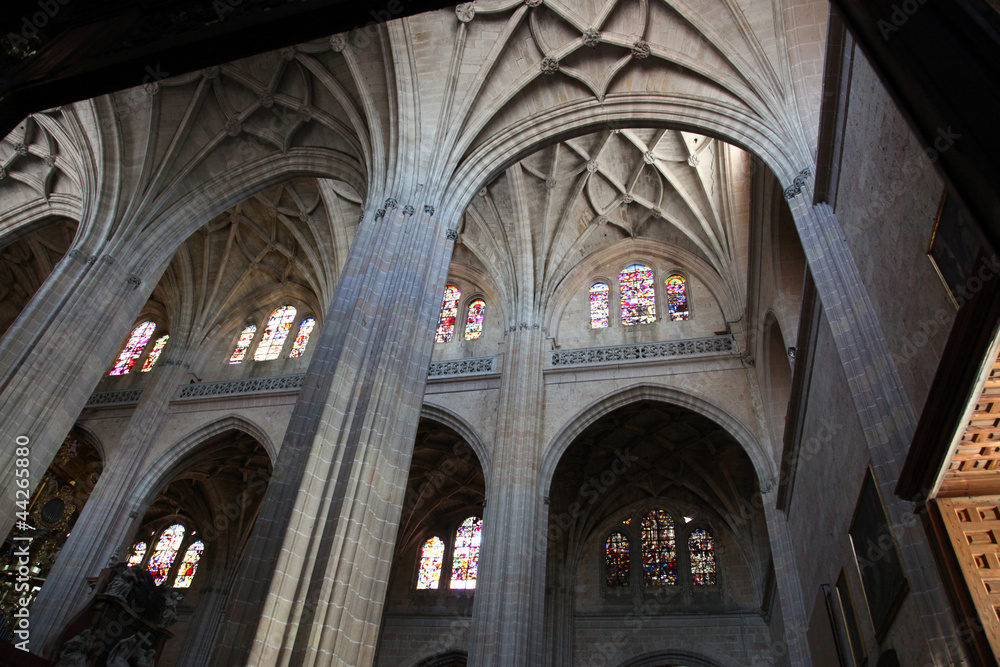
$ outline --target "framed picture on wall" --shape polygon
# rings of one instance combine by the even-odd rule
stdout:
[[[878,642],[883,639],[906,595],[908,587],[901,564],[897,544],[878,488],[870,465],[866,472],[850,529],[850,537],[863,588],[866,603]]]
[[[986,245],[979,229],[966,210],[954,196],[949,196],[947,189],[942,194],[927,254],[957,309],[967,297],[966,293],[975,288],[974,277]]]

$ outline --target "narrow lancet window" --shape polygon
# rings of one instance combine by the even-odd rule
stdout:
[[[127,565],[131,567],[141,563],[148,547],[145,542],[139,542],[132,547],[132,548],[127,559]]]
[[[693,585],[714,585],[716,581],[716,566],[714,546],[714,540],[708,532],[702,529],[695,529],[688,539],[688,545],[690,556]]]
[[[481,299],[475,299],[469,306],[467,320],[465,330],[465,340],[474,340],[480,338],[483,332],[483,324],[485,316],[485,311],[486,303]]]
[[[667,301],[669,314],[671,321],[679,321],[688,320],[690,315],[686,282],[682,275],[674,274],[667,278],[666,282],[667,296]]]
[[[441,574],[445,548],[444,542],[439,538],[435,536],[428,539],[424,544],[421,551],[418,579],[416,589],[421,590],[438,589]]]
[[[155,583],[158,586],[166,580],[184,536],[185,528],[179,524],[174,524],[165,529],[162,533],[147,564],[146,569],[153,575]]]
[[[436,343],[446,343],[451,341],[454,332],[458,311],[458,303],[461,295],[460,288],[450,285],[445,288],[435,340]]]
[[[599,282],[592,285],[589,292],[590,300],[590,316],[591,328],[605,328],[609,326],[609,286],[605,283]]]
[[[620,532],[614,532],[607,538],[605,549],[605,575],[608,586],[621,587],[628,586],[629,580],[630,559],[629,540]]]
[[[654,586],[673,585],[677,583],[677,571],[674,522],[671,516],[662,509],[654,509],[642,521],[641,527],[643,558],[643,577],[646,585]]]
[[[620,273],[619,278],[621,301],[622,324],[627,325],[650,323],[656,322],[655,291],[655,285],[653,269],[641,264],[632,264]]]
[[[266,361],[276,359],[281,353],[286,338],[289,332],[297,310],[291,306],[284,306],[272,312],[254,355],[254,361]]]
[[[476,583],[482,525],[482,519],[477,517],[470,517],[463,522],[457,531],[453,554],[452,575],[450,587],[454,589],[475,589]]]
[[[140,324],[134,328],[119,357],[109,375],[119,375],[128,374],[129,372],[141,355],[157,326],[153,322],[148,321]]]
[[[202,555],[204,549],[204,545],[201,541],[197,541],[189,546],[179,566],[178,571],[173,584],[173,588],[186,588],[190,587]]]
[[[314,328],[315,324],[314,318],[307,318],[300,323],[297,335],[288,358],[295,358],[302,357],[308,344],[309,338]]]
[[[163,335],[156,340],[155,343],[142,367],[141,372],[148,372],[153,368],[166,344],[169,339],[169,335]]]
[[[248,325],[241,333],[240,337],[229,361],[230,364],[238,364],[242,362],[251,344],[258,328],[254,325]]]

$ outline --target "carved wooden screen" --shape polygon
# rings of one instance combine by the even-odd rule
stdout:
[[[1000,656],[1000,562],[1000,495],[958,498],[939,498],[937,502],[953,547],[986,635],[995,654]]]

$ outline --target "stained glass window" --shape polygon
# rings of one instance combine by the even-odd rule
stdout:
[[[662,509],[654,509],[643,519],[641,524],[644,582],[651,586],[674,585],[677,581],[677,572],[674,524],[672,517]]]
[[[421,549],[420,566],[418,575],[417,590],[438,589],[444,555],[445,547],[444,542],[436,536],[427,540]]]
[[[482,519],[477,517],[470,517],[463,522],[457,531],[453,554],[452,575],[450,587],[454,589],[475,589],[476,581],[482,525]]]
[[[695,529],[689,537],[688,544],[691,561],[691,572],[694,585],[714,585],[716,581],[716,566],[714,548],[714,540],[708,532],[702,529]]]
[[[204,549],[204,545],[201,541],[197,541],[189,546],[179,566],[173,585],[174,588],[186,588],[190,587]]]
[[[630,562],[629,547],[629,541],[622,533],[616,532],[607,537],[605,551],[605,576],[609,586],[628,586]]]
[[[592,328],[605,328],[609,326],[609,286],[605,283],[599,282],[592,285],[590,289],[590,319]]]
[[[668,311],[672,321],[680,321],[689,319],[689,309],[685,278],[679,275],[675,274],[667,278],[666,282]]]
[[[478,339],[482,334],[486,303],[481,299],[476,299],[469,305],[468,314],[465,331],[465,340],[471,340]]]
[[[238,364],[242,362],[255,335],[257,329],[255,325],[248,325],[241,333],[240,337],[229,361],[230,364]]]
[[[142,367],[141,372],[148,372],[153,368],[169,338],[169,335],[163,335],[156,340],[152,349]]]
[[[655,299],[655,285],[653,269],[641,264],[632,264],[620,273],[619,278],[621,301],[622,323],[626,325],[630,325],[655,322],[656,318]]]
[[[453,334],[458,312],[458,303],[461,292],[456,286],[450,285],[445,288],[436,335],[435,342],[440,343],[450,342]]]
[[[153,322],[147,321],[142,323],[135,327],[131,334],[120,355],[109,375],[119,375],[128,374],[131,369],[142,353],[146,345],[150,339],[156,327]]]
[[[146,542],[139,542],[134,545],[130,551],[127,561],[128,566],[138,565],[142,560],[145,554],[147,547]]]
[[[291,306],[283,306],[272,312],[254,355],[254,361],[264,361],[276,359],[280,354],[290,329],[297,310]]]
[[[170,526],[162,532],[153,552],[146,566],[147,570],[152,574],[156,585],[162,584],[167,578],[170,569],[175,559],[183,538],[185,531],[184,527],[178,523]]]
[[[315,320],[312,318],[307,318],[300,323],[297,336],[294,342],[293,347],[288,358],[295,358],[303,356],[308,343],[309,338],[315,326]]]

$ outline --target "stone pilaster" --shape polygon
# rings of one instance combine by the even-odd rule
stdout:
[[[306,379],[283,442],[281,452],[227,607],[227,623],[217,638],[213,665],[372,665],[398,523],[433,343],[433,334],[455,235],[433,217],[433,208],[420,203],[387,199],[377,212],[370,206],[353,242],[348,260],[316,345]]]
[[[539,440],[543,385],[542,370],[546,340],[536,321],[518,323],[508,331],[489,492],[484,513],[480,566],[473,612],[472,638],[468,664],[473,667],[518,667],[539,664],[542,653],[542,636],[545,595],[546,509],[543,500],[545,491],[538,486],[542,444]]]

